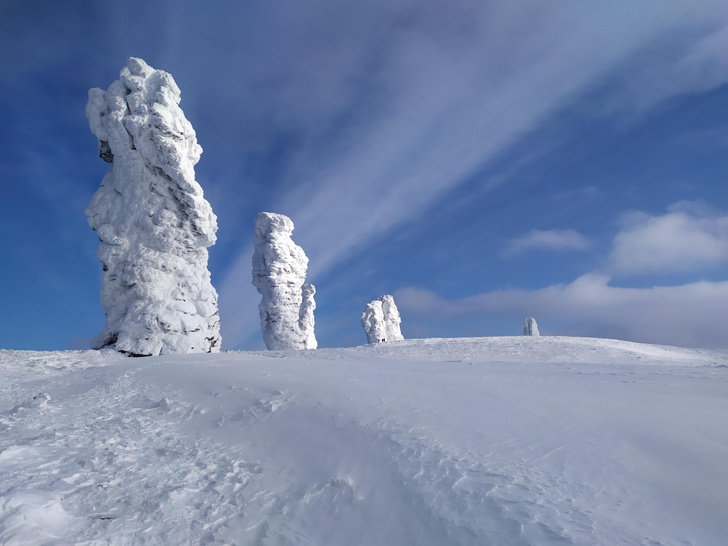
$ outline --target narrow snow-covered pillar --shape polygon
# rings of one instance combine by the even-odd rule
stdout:
[[[315,286],[305,283],[308,261],[303,249],[292,241],[291,236],[294,226],[290,218],[280,214],[262,212],[256,217],[253,241],[254,246],[252,282],[262,297],[259,309],[263,337],[267,348],[271,350],[290,349],[315,349],[318,345],[314,334]]]
[[[99,236],[98,256],[103,268],[101,299],[106,318],[105,328],[92,342],[92,348],[110,347],[135,356],[198,352],[218,352],[221,344],[217,294],[210,281],[207,248],[215,243],[217,227],[216,217],[195,178],[194,169],[202,151],[192,127],[179,107],[180,91],[170,74],[150,67],[142,59],[130,58],[118,79],[106,90],[90,89],[86,112],[91,129],[99,141],[99,157],[112,164],[86,211],[89,225]]]
[[[540,336],[538,326],[535,318],[531,317],[525,317],[523,324],[523,335],[528,336]]]
[[[367,337],[368,343],[372,344],[382,342],[404,340],[400,329],[401,319],[392,295],[385,295],[367,304],[365,310],[360,317],[363,328]]]

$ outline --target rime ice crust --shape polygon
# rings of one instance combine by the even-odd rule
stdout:
[[[368,343],[372,344],[385,341],[396,341],[404,339],[400,329],[401,319],[392,295],[385,295],[367,304],[366,308],[361,317],[362,325],[367,336]]]
[[[194,168],[202,151],[192,127],[179,107],[180,91],[170,74],[150,67],[142,59],[130,58],[118,79],[106,90],[90,89],[86,112],[91,129],[99,140],[99,156],[112,165],[86,210],[89,225],[99,236],[98,256],[104,271],[101,294],[102,306],[106,316],[105,328],[92,342],[93,348],[112,347],[121,352],[138,355],[219,351],[220,342],[217,294],[210,281],[207,248],[216,241],[217,221],[194,176]]]
[[[254,246],[252,282],[262,297],[259,307],[263,337],[267,348],[271,350],[288,349],[315,349],[318,345],[314,334],[315,286],[305,283],[308,261],[303,249],[292,241],[291,236],[294,226],[290,218],[280,214],[262,212],[256,217],[253,241]]]
[[[535,318],[529,317],[525,317],[523,324],[523,335],[528,336],[533,336],[537,337],[540,336],[539,330]]]

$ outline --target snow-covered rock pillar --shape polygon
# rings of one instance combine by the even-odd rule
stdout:
[[[253,241],[254,247],[252,278],[253,284],[262,296],[259,311],[264,342],[269,350],[292,349],[315,349],[318,345],[314,334],[315,286],[305,283],[308,260],[302,248],[296,245],[291,238],[294,226],[290,218],[280,214],[262,212],[256,217]]]
[[[216,217],[195,178],[194,169],[202,151],[192,127],[179,107],[180,91],[170,74],[150,67],[142,59],[130,58],[118,79],[106,90],[90,89],[86,112],[91,129],[99,141],[99,156],[111,165],[86,211],[90,227],[96,231],[100,241],[97,254],[104,270],[101,294],[102,306],[106,316],[105,329],[91,342],[94,348],[111,347],[121,352],[140,356],[170,353],[217,352],[220,346],[217,294],[210,282],[207,248],[215,243],[217,227]]]
[[[367,305],[361,316],[361,322],[370,344],[384,342],[403,340],[400,327],[401,319],[392,295],[385,295],[367,304]]]
[[[525,317],[523,324],[523,335],[528,336],[540,336],[538,326],[535,318],[531,317]]]

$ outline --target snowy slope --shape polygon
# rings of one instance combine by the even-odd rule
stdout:
[[[112,352],[52,352],[0,351],[0,544],[214,544],[262,545],[627,544],[725,544],[728,530],[728,352],[671,348],[599,339],[522,337],[412,340],[346,349],[163,356],[132,360]]]

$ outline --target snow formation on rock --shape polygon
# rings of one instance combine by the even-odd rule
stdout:
[[[86,210],[89,224],[99,237],[98,255],[104,271],[101,294],[102,306],[106,316],[105,328],[92,342],[93,348],[112,347],[121,352],[138,355],[219,351],[220,342],[217,294],[210,282],[207,248],[215,243],[217,226],[216,217],[195,178],[194,169],[202,151],[192,127],[179,107],[180,91],[170,74],[154,69],[138,58],[130,58],[118,79],[106,90],[90,89],[86,112],[91,129],[99,141],[99,156],[112,165]]]
[[[537,323],[534,317],[525,317],[523,324],[523,335],[528,336],[540,336]]]
[[[291,238],[294,226],[290,218],[280,214],[262,212],[256,217],[253,241],[254,247],[252,278],[253,284],[262,296],[259,311],[263,336],[267,348],[271,350],[288,349],[314,349],[318,346],[314,333],[315,286],[305,283],[308,260],[302,248],[296,245]]]
[[[367,304],[365,311],[361,314],[361,321],[369,344],[387,341],[396,341],[404,339],[400,329],[401,319],[392,295],[384,295],[379,298]]]

